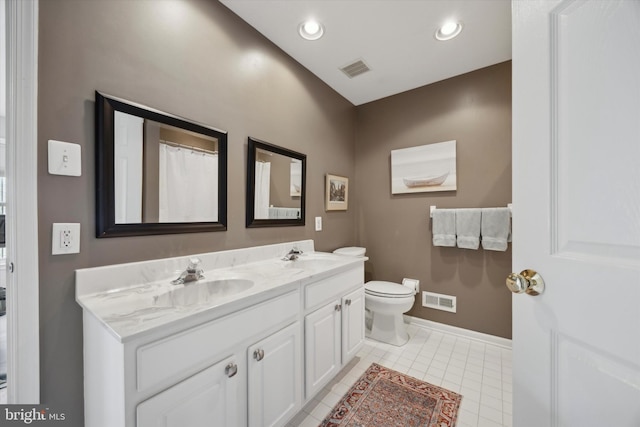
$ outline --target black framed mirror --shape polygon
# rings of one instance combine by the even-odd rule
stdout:
[[[306,155],[250,137],[248,139],[246,209],[246,227],[301,226],[305,226]]]
[[[108,95],[96,91],[96,207],[97,237],[111,237],[218,231],[226,230],[227,216],[227,133],[223,131],[145,106]]]

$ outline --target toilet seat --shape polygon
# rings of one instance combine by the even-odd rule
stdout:
[[[390,298],[404,298],[415,295],[413,290],[397,283],[382,281],[373,281],[365,283],[365,294],[381,297]]]

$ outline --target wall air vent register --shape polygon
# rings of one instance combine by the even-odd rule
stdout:
[[[454,296],[447,295],[430,292],[422,292],[422,304],[424,307],[436,309],[456,313],[456,297]]]

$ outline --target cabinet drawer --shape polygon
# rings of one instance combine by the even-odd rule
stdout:
[[[349,270],[308,285],[304,287],[305,310],[311,309],[329,301],[340,297],[347,291],[359,285],[363,285],[364,281],[364,274],[362,266]]]
[[[140,347],[136,352],[137,386],[138,391],[143,391],[170,380],[175,382],[211,363],[213,359],[254,335],[299,315],[299,292],[295,291],[229,315],[216,320]]]

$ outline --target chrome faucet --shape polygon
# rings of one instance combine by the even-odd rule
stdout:
[[[299,255],[300,255],[304,252],[295,247],[293,247],[282,259],[286,261],[293,261],[297,259]]]
[[[189,263],[185,271],[182,272],[179,277],[171,282],[173,285],[183,284],[196,281],[200,279],[204,278],[203,270],[199,266],[201,260],[195,257],[189,259]]]

